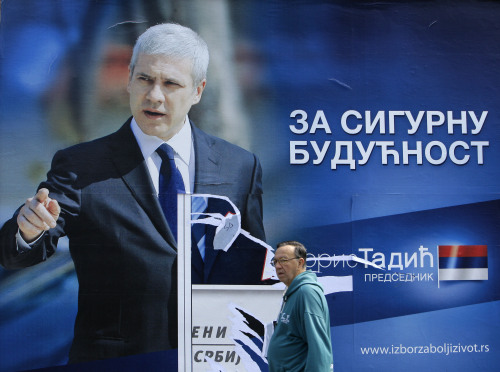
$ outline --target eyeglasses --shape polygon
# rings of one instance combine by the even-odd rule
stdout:
[[[271,260],[271,264],[274,268],[278,262],[281,266],[282,265],[287,262],[294,259],[300,259],[300,257],[295,257],[293,258],[287,258],[273,259]]]

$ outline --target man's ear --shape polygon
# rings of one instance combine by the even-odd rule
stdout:
[[[199,103],[199,102],[201,99],[201,97],[206,85],[206,79],[203,79],[200,83],[196,88],[196,93],[193,99],[193,105]]]

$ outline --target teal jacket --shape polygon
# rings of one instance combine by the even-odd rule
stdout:
[[[297,276],[292,282],[283,297],[283,305],[279,315],[275,329],[269,344],[267,356],[270,372],[300,371],[321,372],[328,372],[333,371],[333,363],[330,327],[329,312],[322,286],[318,283],[316,275],[311,271],[305,271]]]

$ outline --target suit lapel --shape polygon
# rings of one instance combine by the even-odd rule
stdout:
[[[199,129],[192,125],[192,131],[194,140],[195,152],[195,180],[194,193],[203,194],[220,195],[220,186],[224,184],[221,182],[220,155],[214,148],[214,142],[212,138]],[[204,282],[207,282],[210,273],[219,253],[213,249],[213,240],[215,233],[215,227],[207,226],[207,241],[209,242],[206,246],[205,257],[203,267],[203,274]]]
[[[195,180],[194,193],[203,194],[201,193],[212,194],[217,194],[217,190],[221,183],[220,155],[216,151],[214,148],[214,141],[206,134],[193,125],[192,126],[192,131],[194,140],[195,152]]]
[[[120,129],[111,136],[111,146],[113,157],[113,161],[120,175],[138,203],[145,211],[150,218],[154,226],[170,245],[176,249],[177,246],[176,241],[170,229],[162,211],[144,159],[140,149],[130,127],[130,118]]]

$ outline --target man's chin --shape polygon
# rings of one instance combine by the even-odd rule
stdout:
[[[182,126],[182,124],[176,131],[172,125],[164,120],[143,120],[142,119],[140,123],[136,118],[138,125],[142,131],[144,133],[151,136],[155,136],[160,138],[166,141],[168,140],[179,131]]]

